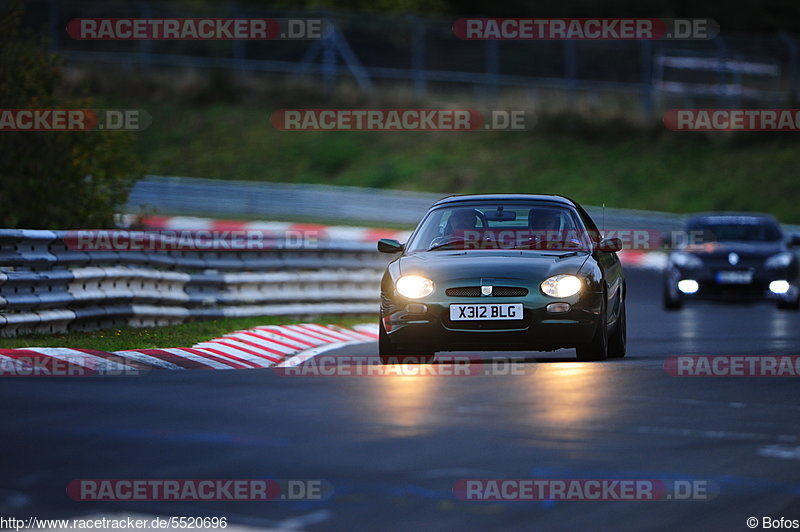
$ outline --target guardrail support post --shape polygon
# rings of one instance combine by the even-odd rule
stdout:
[[[794,39],[785,32],[780,32],[779,37],[787,47],[789,55],[789,94],[788,103],[791,105],[798,101],[798,44]]]
[[[246,41],[241,39],[232,41],[233,50],[234,70],[240,76],[245,73],[246,47]],[[232,9],[235,18],[244,18],[247,16],[238,5],[233,4]]]
[[[492,39],[486,40],[486,70],[488,81],[489,94],[493,97],[496,97],[498,84],[499,62],[499,41]]]
[[[328,35],[323,38],[322,47],[323,45],[323,65],[322,67],[324,92],[327,98],[332,97],[333,93],[336,75],[336,48],[334,38],[335,29],[332,29]]]
[[[50,0],[48,6],[48,17],[49,45],[49,49],[51,53],[55,53],[58,49],[60,32],[59,31],[59,8],[57,0]]]
[[[574,103],[577,95],[577,49],[575,41],[571,40],[566,40],[564,43],[564,74],[567,81],[568,91],[568,95],[570,102]]]
[[[640,92],[642,109],[645,119],[650,120],[653,114],[653,62],[652,45],[649,40],[641,40],[640,45],[641,77],[641,88]]]
[[[718,105],[723,106],[727,105],[728,100],[725,89],[725,84],[727,80],[726,65],[726,46],[723,38],[718,35],[714,40],[718,50],[718,58],[719,64],[717,80]]]
[[[411,60],[413,72],[414,86],[414,95],[419,98],[424,96],[426,92],[426,78],[424,72],[425,64],[425,34],[426,30],[424,22],[419,17],[412,15],[410,18],[412,27],[411,44],[411,49],[412,55]]]
[[[152,53],[153,41],[149,39],[142,39],[140,42],[141,57],[140,64],[144,70],[149,70],[152,60]],[[141,19],[142,18],[151,18],[152,15],[150,6],[147,2],[139,0],[136,4],[139,9]]]

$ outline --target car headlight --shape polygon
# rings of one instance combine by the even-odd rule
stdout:
[[[703,267],[703,261],[695,255],[684,252],[675,252],[671,254],[670,261],[680,268],[691,269],[698,269]]]
[[[789,266],[793,260],[794,256],[791,252],[782,252],[771,256],[767,259],[765,264],[766,268],[771,269],[785,268]]]
[[[559,274],[545,279],[541,284],[541,289],[544,294],[553,297],[568,297],[576,294],[582,289],[582,283],[579,277],[572,275]]]
[[[396,289],[399,294],[410,299],[417,299],[432,294],[434,287],[433,281],[422,276],[416,275],[407,275],[399,278],[396,282]]]

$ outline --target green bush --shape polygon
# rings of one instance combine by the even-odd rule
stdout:
[[[0,136],[0,218],[0,228],[46,228],[107,227],[113,225],[113,216],[125,202],[131,186],[139,176],[140,167],[135,156],[133,133],[96,131],[90,132],[17,132],[1,131]],[[94,106],[92,100],[75,98],[64,95],[62,74],[56,57],[48,53],[44,43],[21,30],[20,23],[21,9],[18,5],[4,11],[0,21],[0,109],[89,109]]]

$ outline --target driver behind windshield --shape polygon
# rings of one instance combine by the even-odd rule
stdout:
[[[476,229],[477,217],[474,209],[461,209],[454,211],[449,220],[450,230],[450,235],[459,232]]]
[[[528,224],[530,229],[534,232],[535,238],[540,246],[546,249],[575,249],[580,247],[581,243],[576,232],[571,224],[567,224],[567,227],[562,227],[562,222],[563,218],[559,212],[548,209],[531,209],[528,216]]]
[[[542,210],[532,209],[529,213],[529,227],[534,230],[543,231],[555,231],[560,229],[560,214],[550,210]]]

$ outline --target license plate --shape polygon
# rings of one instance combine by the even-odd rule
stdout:
[[[517,320],[523,318],[523,305],[519,303],[515,304],[450,304],[450,320],[455,321],[482,320]]]
[[[749,271],[721,271],[717,273],[717,282],[723,284],[747,284],[752,283],[753,273]]]

